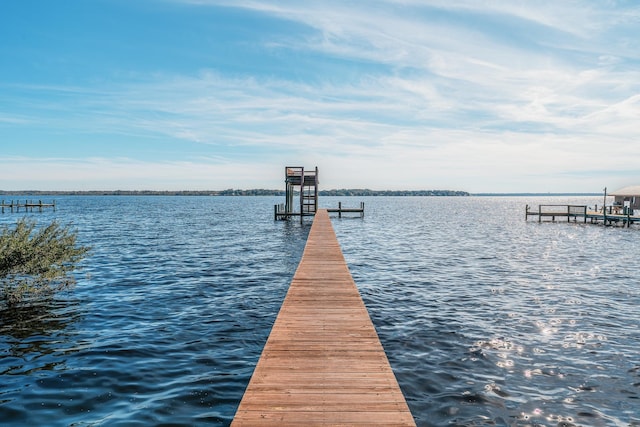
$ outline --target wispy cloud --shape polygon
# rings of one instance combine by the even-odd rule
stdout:
[[[277,184],[282,180],[279,173],[281,169],[275,170],[268,165],[237,162],[231,163],[215,158],[204,158],[191,161],[169,161],[155,162],[126,158],[45,158],[19,157],[0,157],[3,167],[3,176],[22,176],[18,184],[12,184],[12,188],[6,187],[5,179],[0,179],[0,190],[139,190],[143,189],[152,190],[216,190],[230,188],[253,188],[254,177],[245,173],[249,169],[261,175],[267,184],[264,188],[279,188]],[[25,169],[30,170],[29,174],[24,173]]]
[[[379,0],[362,4],[334,1],[173,0],[184,4],[208,8],[231,8],[301,26],[309,31],[266,33],[252,40],[256,47],[284,60],[293,75],[234,72],[207,66],[186,73],[164,70],[134,81],[120,80],[97,86],[23,86],[20,115],[0,114],[0,127],[37,122],[46,115],[48,129],[70,129],[83,134],[116,134],[125,138],[150,137],[179,141],[204,147],[171,163],[146,168],[142,161],[139,169],[153,175],[153,170],[187,176],[188,166],[201,171],[198,156],[214,156],[223,163],[238,163],[264,174],[261,164],[305,163],[322,165],[331,171],[324,183],[330,186],[385,186],[425,188],[440,184],[473,191],[501,189],[538,191],[542,182],[579,175],[584,171],[631,170],[640,159],[640,148],[628,142],[640,136],[636,121],[640,114],[640,39],[632,37],[640,21],[640,6],[617,4],[613,7],[582,1],[511,2]],[[583,181],[565,181],[570,188],[584,190],[595,183]],[[114,162],[102,166],[102,170],[121,173]],[[202,166],[203,176],[220,175]],[[350,172],[355,169],[377,172],[368,175]],[[44,102],[36,93],[49,92]]]

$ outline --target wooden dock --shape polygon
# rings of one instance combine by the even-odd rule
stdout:
[[[640,223],[640,216],[636,215],[632,215],[632,210],[616,209],[612,207],[604,207],[599,211],[595,209],[591,210],[585,205],[542,204],[538,206],[538,210],[532,210],[530,205],[526,205],[525,220],[527,220],[531,217],[537,217],[539,222],[543,222],[544,218],[548,218],[552,221],[556,221],[556,218],[566,218],[567,222],[576,222],[580,221],[586,223],[610,225],[620,225],[628,227],[636,223]]]
[[[231,426],[296,426],[359,425],[416,426],[413,418],[343,256],[326,209],[320,209],[316,214],[301,261]]]
[[[55,201],[51,203],[43,203],[40,199],[36,202],[27,200],[23,202],[17,201],[6,202],[4,199],[0,203],[0,209],[1,213],[5,213],[5,210],[10,210],[13,214],[14,210],[20,213],[20,209],[24,209],[24,212],[33,212],[34,208],[41,212],[46,208],[51,208],[56,209]]]

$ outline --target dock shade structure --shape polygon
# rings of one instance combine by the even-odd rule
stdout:
[[[609,194],[611,196],[615,197],[614,201],[614,205],[632,209],[633,210],[640,209],[640,185],[635,186],[630,186],[622,188]]]

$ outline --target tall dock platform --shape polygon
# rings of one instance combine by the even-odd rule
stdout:
[[[301,260],[282,306],[231,426],[299,426],[356,425],[415,426],[415,423],[342,253],[326,209],[320,209],[316,213]]]
[[[317,166],[314,170],[305,170],[304,167],[297,167],[287,166],[285,169],[285,192],[286,204],[274,205],[274,211],[275,219],[288,219],[293,216],[300,216],[301,220],[306,216],[312,216],[316,214],[318,203],[318,192],[319,178]],[[294,195],[297,190],[299,194],[299,210],[295,210]]]

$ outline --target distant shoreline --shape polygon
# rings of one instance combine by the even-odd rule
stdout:
[[[5,196],[27,196],[31,197],[44,196],[154,196],[285,196],[285,190],[253,189],[246,190],[234,189],[227,189],[225,190],[180,190],[176,191],[160,190],[126,190],[104,191],[91,190],[89,191],[52,191],[36,190],[14,191],[4,191],[0,190],[0,197]],[[342,189],[334,190],[322,190],[318,192],[318,196],[470,196],[468,192],[448,190],[380,190],[358,189]]]
[[[484,197],[499,197],[503,196],[516,197],[522,196],[535,197],[558,196],[584,197],[601,196],[604,194],[600,193],[574,193],[569,192],[565,193],[474,193],[470,194],[471,196]]]
[[[104,191],[94,190],[72,191],[46,191],[42,190],[4,191],[0,190],[0,197],[9,197],[14,196],[29,197],[52,196],[285,196],[285,190],[252,189],[250,190],[228,189],[226,190],[181,190],[177,191],[159,190],[124,190]],[[533,197],[558,196],[585,197],[602,196],[602,193],[471,193],[463,191],[447,190],[380,190],[358,189],[344,189],[336,190],[319,190],[319,196],[356,196],[360,197],[377,196],[460,196],[465,197],[469,196],[482,197],[518,197],[522,196]]]

